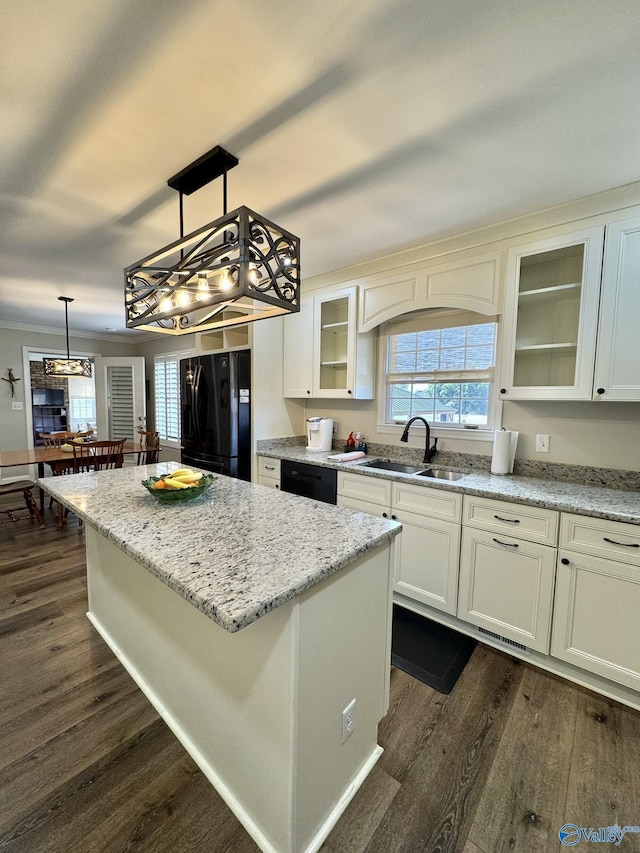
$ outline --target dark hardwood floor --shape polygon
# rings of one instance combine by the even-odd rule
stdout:
[[[56,531],[55,516],[49,509],[44,530],[26,521],[0,526],[0,850],[4,853],[187,853],[251,853],[256,847],[85,618],[84,540],[72,518],[65,532]],[[564,849],[557,832],[565,822],[587,827],[640,824],[640,714],[479,645],[452,693],[445,697],[396,669],[392,671],[391,707],[380,727],[379,741],[386,751],[321,849],[326,853],[373,853],[431,851],[544,853]],[[640,852],[640,835],[627,834],[618,850]],[[595,849],[617,849],[611,843]]]

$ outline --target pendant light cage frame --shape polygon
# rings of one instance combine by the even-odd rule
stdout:
[[[169,180],[168,185],[180,192],[180,239],[124,269],[126,327],[172,335],[179,335],[247,324],[256,320],[299,311],[300,239],[244,205],[226,213],[227,172],[238,163],[237,158],[218,145]],[[183,236],[182,196],[193,192],[223,174],[223,216]]]
[[[61,296],[57,298],[65,304],[66,358],[43,358],[43,371],[46,376],[69,377],[79,377],[92,378],[92,362],[86,359],[70,357],[68,318],[68,304],[75,300],[70,297]]]

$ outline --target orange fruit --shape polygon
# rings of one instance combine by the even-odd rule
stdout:
[[[154,489],[166,489],[166,485],[163,479],[158,479],[154,485]]]

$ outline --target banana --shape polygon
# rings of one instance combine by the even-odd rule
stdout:
[[[195,473],[190,469],[184,469],[180,468],[173,472],[169,476],[173,478],[185,474],[190,474]]]
[[[170,477],[164,476],[163,479],[167,487],[171,489],[181,489],[190,488],[190,485],[174,479]]]
[[[174,473],[171,475],[171,479],[178,480],[181,482],[190,484],[195,483],[202,479],[203,475],[200,473],[191,472],[187,473],[178,474]]]

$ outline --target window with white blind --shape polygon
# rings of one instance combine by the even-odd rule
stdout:
[[[387,324],[382,330],[384,345],[384,411],[381,424],[391,425],[403,424],[416,415],[422,416],[434,426],[453,429],[473,428],[490,430],[494,428],[495,412],[493,384],[494,380],[497,326],[496,319],[464,311],[437,310],[417,313]]]
[[[181,352],[155,356],[154,362],[155,421],[155,428],[159,433],[160,440],[167,444],[180,445],[180,359],[189,354]]]

